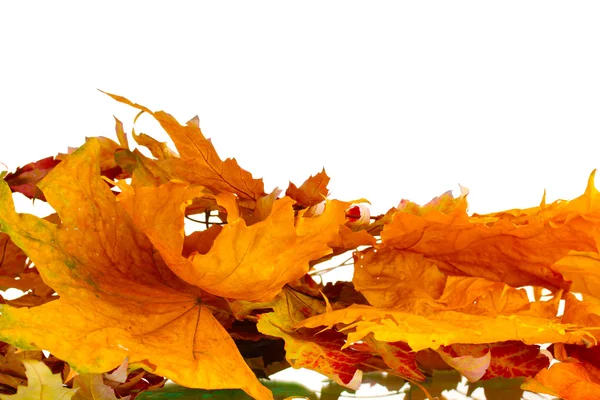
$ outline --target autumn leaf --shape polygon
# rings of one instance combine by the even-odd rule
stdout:
[[[425,380],[425,376],[418,367],[416,361],[416,354],[405,342],[394,342],[388,343],[376,340],[369,336],[364,341],[372,348],[372,352],[381,356],[384,362],[395,372],[404,378],[413,381],[421,381]]]
[[[559,397],[565,400],[593,400],[598,399],[598,393],[600,393],[600,381],[596,381],[590,376],[582,363],[575,362],[553,364],[549,369],[543,369],[533,378],[528,379],[521,387],[523,389]]]
[[[314,328],[324,326],[330,327],[337,324],[344,324],[348,334],[348,345],[358,341],[370,333],[374,334],[375,339],[387,342],[404,341],[415,351],[428,348],[436,349],[441,345],[448,345],[456,343],[488,343],[512,340],[520,340],[527,344],[554,342],[581,343],[594,339],[589,333],[575,325],[563,324],[543,318],[530,316],[500,315],[493,317],[465,314],[452,311],[442,311],[425,316],[388,309],[380,309],[363,305],[353,305],[344,309],[337,310],[309,318],[297,325],[296,328],[303,327]]]
[[[339,226],[345,222],[344,214],[345,204],[338,201],[330,201],[323,215],[313,218],[295,218],[292,200],[288,197],[275,201],[270,214],[266,219],[250,226],[241,218],[235,195],[223,192],[216,197],[217,203],[227,210],[227,221],[206,253],[192,253],[186,258],[181,255],[184,242],[183,233],[183,220],[184,206],[201,193],[201,187],[190,187],[182,183],[171,182],[157,187],[140,187],[136,189],[123,185],[119,201],[131,215],[136,226],[147,235],[172,270],[183,280],[217,296],[250,301],[270,301],[286,283],[300,278],[308,272],[310,260],[317,259],[333,251],[326,245],[337,233]]]
[[[593,174],[584,195],[570,202],[558,202],[533,209],[469,217],[466,212],[466,199],[461,199],[453,207],[445,208],[442,212],[435,209],[408,212],[398,211],[393,215],[393,220],[383,228],[382,237],[383,243],[394,248],[422,254],[429,259],[437,261],[440,269],[450,275],[465,275],[503,282],[514,287],[531,285],[547,287],[554,290],[558,288],[568,289],[570,284],[553,265],[572,251],[597,252],[595,234],[600,209],[597,192],[593,186]]]
[[[552,267],[563,275],[565,279],[572,281],[571,291],[581,293],[587,296],[592,296],[600,300],[600,255],[597,251],[590,252],[570,251],[566,256],[556,262]]]
[[[8,344],[0,342],[0,384],[11,388],[16,391],[19,386],[25,386],[27,381],[26,370],[23,361],[30,360],[42,361],[44,357],[41,351],[30,350],[20,351],[15,347]]]
[[[289,332],[278,326],[277,316],[274,312],[260,315],[258,328],[262,333],[281,338],[285,340],[286,358],[292,367],[297,369],[304,367],[309,368],[326,376],[341,385],[355,390],[359,388],[362,378],[362,372],[360,364],[370,358],[370,354],[349,349],[342,349],[345,341],[345,335],[330,330],[322,333],[306,332]]]
[[[78,390],[70,389],[63,386],[62,378],[59,374],[53,375],[49,368],[43,362],[34,360],[24,360],[23,363],[26,369],[26,373],[28,380],[27,386],[19,386],[16,395],[8,395],[0,394],[0,400],[65,400],[72,399]]]
[[[540,371],[547,368],[550,364],[549,356],[541,352],[538,345],[527,345],[518,341],[507,341],[498,343],[480,344],[456,344],[448,346],[442,346],[436,351],[447,364],[460,372],[471,382],[496,378],[534,377]]]
[[[118,400],[115,394],[114,389],[104,383],[102,374],[92,373],[79,374],[74,378],[73,389],[77,389],[77,392],[73,398],[73,400]],[[130,396],[127,396],[122,399],[129,400]]]
[[[169,148],[166,142],[161,142],[143,133],[138,135],[134,131],[133,136],[136,143],[147,148],[151,153],[154,157],[160,160],[170,158],[177,157],[177,154]]]
[[[42,200],[45,200],[40,191],[36,189],[37,183],[51,171],[54,167],[60,163],[60,160],[57,160],[53,157],[48,157],[28,164],[22,167],[17,168],[16,172],[9,173],[3,178],[9,185],[12,191],[21,193],[29,198],[38,198]]]
[[[525,290],[511,287],[501,282],[495,282],[483,278],[450,276],[447,279],[444,291],[438,300],[438,304],[442,305],[447,310],[453,310],[476,315],[488,315],[492,316],[501,315],[521,314],[529,311],[534,303],[530,302]],[[543,309],[539,309],[540,316],[551,318],[555,317],[557,312],[557,307],[548,313]]]
[[[285,194],[295,200],[299,206],[310,207],[323,201],[328,196],[329,192],[327,186],[330,180],[324,169],[316,175],[310,177],[299,187],[290,182]]]
[[[440,271],[434,262],[426,260],[422,255],[388,248],[382,249],[369,249],[355,254],[355,263],[353,281],[355,288],[365,296],[372,306],[384,308],[390,308],[409,311],[414,308],[431,306],[443,293],[447,277]]]
[[[10,235],[12,240],[25,251],[36,265],[44,280],[59,293],[60,299],[37,307],[17,309],[3,305],[0,323],[0,338],[21,348],[44,348],[66,361],[80,373],[99,373],[111,370],[128,356],[133,363],[147,360],[146,365],[154,365],[156,373],[191,387],[218,388],[239,387],[258,399],[271,399],[271,393],[259,383],[244,362],[233,341],[211,311],[219,312],[219,301],[196,288],[187,285],[170,272],[155,256],[151,242],[135,226],[100,175],[99,160],[100,144],[92,139],[53,170],[40,185],[50,203],[58,213],[62,223],[58,225],[30,215],[15,213],[7,184],[0,185],[0,228]]]
[[[482,379],[489,379],[497,377],[510,378],[533,376],[550,365],[551,360],[547,352],[544,354],[537,345],[525,345],[524,343],[516,341],[509,341],[501,343],[495,343],[489,345],[492,358],[490,366]]]
[[[193,184],[198,184],[209,188],[217,193],[224,191],[232,193],[244,198],[255,200],[264,195],[264,187],[262,179],[254,179],[250,173],[240,168],[235,159],[221,160],[211,142],[204,137],[197,123],[192,120],[185,125],[181,125],[174,117],[163,111],[153,112],[147,108],[134,103],[123,97],[104,92],[114,99],[151,115],[157,120],[173,141],[181,158],[171,157],[159,160],[161,167],[172,172],[176,176]]]
[[[593,298],[583,301],[578,300],[572,293],[568,293],[564,296],[566,297],[564,313],[562,319],[565,323],[574,324],[584,327],[591,327],[590,333],[598,340],[600,340],[600,333],[597,328],[600,327],[600,301],[596,300]]]
[[[363,230],[354,231],[346,225],[342,225],[339,229],[338,234],[333,240],[327,244],[333,249],[335,254],[340,254],[350,250],[356,249],[360,246],[373,246],[377,243],[375,237],[368,233],[367,231]]]
[[[12,241],[9,236],[4,233],[0,233],[0,290],[6,291],[11,288],[17,289],[25,293],[21,296],[10,300],[2,298],[1,301],[5,304],[17,307],[30,307],[42,304],[57,299],[54,290],[45,284],[37,270],[28,259],[26,254],[18,247]]]
[[[129,146],[128,139],[123,127],[123,123],[115,117],[114,116],[115,122],[115,129],[118,140],[121,147],[125,149],[129,149]]]
[[[450,346],[441,346],[437,351],[443,360],[450,366],[457,370],[471,382],[476,382],[484,376],[491,362],[491,352],[487,346],[479,346],[454,344]]]

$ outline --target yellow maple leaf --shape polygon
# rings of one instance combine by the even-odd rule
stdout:
[[[374,333],[374,338],[381,341],[390,342],[404,341],[415,351],[429,348],[436,349],[441,345],[448,345],[458,343],[488,343],[512,340],[519,340],[527,344],[555,342],[573,343],[596,342],[590,333],[576,325],[564,324],[549,319],[525,315],[498,315],[494,317],[482,315],[474,315],[451,311],[441,311],[425,315],[421,315],[389,309],[380,309],[364,305],[353,305],[343,309],[337,310],[309,318],[295,326],[313,328],[324,326],[329,327],[340,324],[345,325],[343,330],[348,332],[347,346],[359,341],[370,333]]]
[[[212,389],[241,388],[257,399],[271,399],[271,392],[260,384],[243,360],[231,338],[210,310],[219,310],[219,300],[180,280],[156,256],[151,243],[134,224],[101,177],[98,162],[99,144],[93,138],[53,170],[40,186],[62,222],[55,224],[33,216],[15,213],[10,190],[4,182],[0,182],[0,226],[18,246],[22,248],[37,266],[44,280],[59,293],[60,299],[37,307],[17,309],[3,305],[0,323],[0,338],[21,348],[46,348],[81,373],[101,373],[117,367],[127,355],[132,362],[143,362],[160,374],[186,386]]]

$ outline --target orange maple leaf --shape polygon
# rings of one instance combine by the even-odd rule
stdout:
[[[586,192],[580,197],[569,202],[559,201],[546,206],[544,200],[539,207],[525,210],[513,210],[493,214],[468,216],[466,198],[461,198],[439,210],[435,208],[406,207],[394,213],[392,221],[384,227],[381,235],[383,244],[398,249],[421,254],[438,263],[439,268],[449,275],[460,275],[480,277],[505,283],[514,287],[534,285],[546,287],[552,290],[559,288],[567,290],[571,285],[554,265],[573,251],[597,253],[596,232],[600,217],[600,196],[594,187],[592,174]]]
[[[124,97],[104,92],[114,99],[151,115],[157,120],[173,141],[181,157],[162,157],[157,162],[160,167],[170,172],[174,175],[191,183],[201,184],[217,192],[226,191],[247,199],[255,200],[265,195],[262,179],[254,179],[250,173],[240,167],[235,159],[221,160],[211,142],[204,137],[200,129],[197,118],[190,120],[186,125],[182,125],[171,115],[163,111],[153,112],[145,107],[134,103]],[[154,150],[155,156],[168,154],[163,147],[145,137],[141,139],[144,144],[149,144]]]
[[[340,226],[345,222],[345,203],[337,201],[329,202],[324,213],[316,218],[296,218],[292,206],[294,202],[288,197],[275,201],[270,214],[265,219],[250,226],[240,216],[236,196],[225,191],[216,196],[217,203],[227,210],[227,224],[222,227],[208,251],[193,252],[187,257],[181,256],[184,243],[183,230],[184,205],[201,193],[201,188],[188,186],[181,183],[171,182],[157,187],[140,187],[135,189],[126,185],[120,185],[123,191],[118,200],[131,215],[135,225],[147,235],[172,270],[185,281],[218,296],[249,301],[267,301],[273,299],[285,284],[300,278],[308,272],[310,262],[332,252],[328,244],[336,235]]]
[[[327,186],[330,180],[324,169],[316,175],[310,177],[299,187],[290,182],[285,194],[295,200],[297,204],[302,206],[307,207],[320,203],[328,196],[329,192]]]

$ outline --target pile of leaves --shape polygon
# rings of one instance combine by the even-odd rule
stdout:
[[[42,391],[55,393],[46,398],[100,399],[133,398],[144,390],[163,386],[166,377],[188,388],[240,389],[255,399],[273,399],[273,393],[258,380],[289,367],[314,369],[350,391],[359,388],[364,374],[382,371],[422,388],[426,397],[434,398],[427,388],[446,371],[457,371],[473,383],[504,378],[519,382],[520,389],[571,399],[597,399],[600,392],[600,354],[596,343],[600,336],[600,194],[593,185],[593,173],[583,194],[577,199],[483,215],[467,215],[467,191],[455,198],[450,191],[421,206],[405,199],[382,216],[370,216],[364,199],[348,202],[328,198],[328,177],[323,170],[303,183],[267,193],[262,182],[232,159],[222,160],[201,132],[197,117],[183,125],[164,111],[155,112],[119,96],[109,96],[155,118],[173,141],[176,151],[146,134],[131,133],[138,148],[132,147],[120,121],[116,121],[117,142],[104,137],[88,138],[80,148],[30,164],[2,177],[0,196],[0,289],[16,288],[25,292],[21,298],[1,301],[0,399],[35,398]],[[51,204],[56,213],[43,218],[14,211],[14,192]],[[321,268],[340,258],[355,269],[352,282],[320,283]],[[185,218],[202,222],[202,229],[185,234]],[[533,287],[534,298],[529,298],[524,287]]]

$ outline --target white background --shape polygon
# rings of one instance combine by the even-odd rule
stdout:
[[[82,144],[85,136],[114,136],[114,113],[130,128],[134,112],[98,92],[97,88],[127,97],[150,108],[170,112],[183,122],[198,113],[204,134],[212,139],[221,157],[236,157],[242,167],[265,180],[267,191],[277,186],[286,189],[289,179],[299,184],[324,166],[331,179],[332,197],[348,200],[365,196],[372,202],[375,213],[384,212],[405,197],[421,203],[461,184],[470,188],[470,211],[479,213],[538,205],[545,188],[550,200],[581,195],[590,171],[599,166],[600,100],[600,6],[595,2],[518,1],[324,2],[150,2],[5,2],[0,3],[0,160],[11,169]],[[148,118],[142,118],[137,130],[167,138]]]

